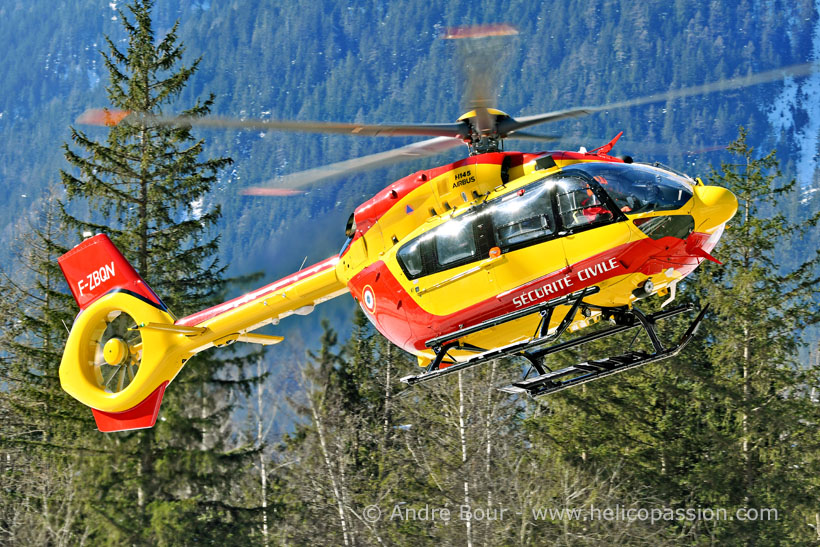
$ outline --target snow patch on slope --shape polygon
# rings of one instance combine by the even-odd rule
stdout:
[[[198,220],[200,219],[203,213],[203,208],[204,200],[202,196],[200,198],[192,202],[191,203],[191,214],[193,219]]]
[[[799,185],[804,188],[813,186],[817,175],[819,150],[820,122],[820,71],[815,71],[798,84],[793,78],[787,78],[783,89],[768,112],[768,120],[775,131],[775,137],[779,141],[781,133],[791,131],[797,148],[796,175]],[[820,62],[820,0],[815,0],[815,11],[819,14],[812,35],[812,50],[808,59],[816,63]],[[798,123],[798,119],[806,121]]]

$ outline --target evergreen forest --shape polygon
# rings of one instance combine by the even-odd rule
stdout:
[[[676,357],[535,400],[497,390],[522,373],[522,362],[508,357],[410,389],[397,379],[417,371],[416,360],[381,337],[349,295],[264,330],[286,340],[264,351],[237,346],[209,350],[190,360],[168,389],[155,428],[107,434],[97,431],[91,411],[61,390],[58,368],[69,329],[78,310],[55,260],[90,233],[106,232],[151,286],[180,317],[249,291],[337,253],[345,239],[345,221],[356,206],[401,176],[463,157],[467,149],[343,177],[286,199],[243,195],[242,190],[294,172],[406,145],[413,139],[166,127],[146,132],[137,126],[89,127],[75,121],[87,108],[106,107],[153,113],[350,122],[451,122],[463,114],[464,83],[453,44],[440,37],[451,26],[504,22],[519,29],[498,60],[498,107],[513,116],[610,103],[820,60],[820,2],[807,0],[522,2],[517,0],[432,2],[209,0],[12,0],[0,2],[0,40],[6,53],[0,67],[0,379],[0,545],[816,545],[820,543],[820,157],[820,69],[754,86],[608,110],[535,128],[556,142],[507,141],[522,151],[593,149],[624,132],[613,153],[664,164],[733,191],[741,205],[713,254],[722,264],[706,261],[678,287],[678,301],[710,309],[694,341]],[[650,343],[627,333],[553,355],[549,366],[563,366]],[[686,318],[664,320],[663,337],[679,338],[689,325]],[[647,311],[659,310],[662,298],[647,299]]]

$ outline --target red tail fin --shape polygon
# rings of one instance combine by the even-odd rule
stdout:
[[[130,388],[121,388],[113,394],[102,382],[99,371],[95,367],[105,366],[118,367],[124,363],[122,354],[116,362],[102,361],[104,353],[103,329],[108,327],[108,317],[113,311],[134,314],[142,307],[153,322],[173,324],[173,317],[159,298],[127,261],[106,235],[100,234],[85,240],[59,258],[58,262],[73,295],[82,312],[78,316],[70,334],[60,371],[61,383],[69,393],[91,407],[99,430],[105,432],[147,428],[155,424],[164,392],[170,380],[156,382],[150,379],[151,374],[138,369],[135,379],[132,365],[127,365],[133,383],[148,382],[137,397],[132,396],[125,405],[120,404],[111,411],[98,408],[111,408],[111,400],[121,398]],[[141,364],[144,350],[128,348],[128,352],[138,353]],[[141,320],[133,319],[138,325]]]
[[[59,258],[58,262],[79,307],[83,310],[100,297],[113,289],[121,289],[147,300],[165,310],[167,309],[159,298],[127,261],[105,234],[99,234],[85,240]]]

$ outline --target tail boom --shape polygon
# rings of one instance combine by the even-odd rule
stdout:
[[[322,302],[348,292],[346,285],[339,280],[336,274],[339,257],[334,256],[247,294],[193,314],[178,320],[176,324],[182,326],[209,326],[233,316],[239,316],[238,327],[247,320],[249,310],[260,307],[256,304],[271,308],[250,314],[261,319],[277,318],[278,313],[297,313],[300,307]]]
[[[277,324],[279,320],[291,315],[306,315],[312,312],[315,305],[349,292],[347,287],[339,278],[336,270],[340,257],[334,256],[291,275],[244,295],[178,320],[174,325],[178,328],[201,328],[201,333],[187,339],[188,351],[194,354],[214,346],[218,347],[238,341],[267,344],[281,341],[280,337],[268,337],[251,332],[269,324]]]

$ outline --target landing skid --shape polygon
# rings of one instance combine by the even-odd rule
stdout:
[[[401,381],[412,385],[432,380],[503,357],[512,356],[524,357],[532,364],[524,378],[500,389],[505,392],[518,394],[523,393],[536,397],[552,393],[646,364],[676,356],[692,340],[709,306],[703,308],[675,346],[665,347],[658,336],[655,327],[656,322],[694,309],[693,305],[685,305],[647,315],[636,308],[601,308],[583,303],[584,298],[598,291],[593,287],[575,293],[493,319],[428,341],[427,346],[432,348],[436,357],[422,374],[406,376]],[[588,361],[551,372],[544,364],[544,356],[631,330],[642,327],[653,345],[654,352],[634,351],[603,359]],[[541,321],[532,339],[489,351],[460,343],[461,337],[535,313],[541,314]],[[616,321],[616,326],[549,346],[566,331],[579,310],[599,310]],[[447,364],[448,351],[453,349],[478,351],[473,358],[441,368],[442,363]],[[570,307],[558,328],[551,333],[547,333],[553,310],[562,305]],[[533,370],[538,374],[533,377],[528,377]]]

